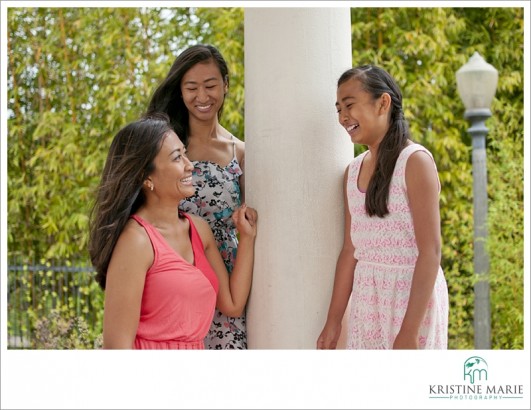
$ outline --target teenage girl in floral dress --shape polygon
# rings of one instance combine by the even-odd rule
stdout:
[[[232,272],[238,245],[235,227],[231,218],[232,214],[244,201],[244,143],[220,125],[219,120],[229,85],[228,67],[220,52],[212,45],[195,45],[182,52],[175,60],[168,74],[155,92],[149,105],[148,112],[164,112],[170,116],[172,126],[186,146],[188,155],[194,167],[193,173],[194,195],[181,202],[180,209],[184,212],[200,216],[208,222],[213,232],[228,272]],[[239,318],[229,318],[216,309],[211,327],[205,340],[206,349],[247,349],[245,313]]]

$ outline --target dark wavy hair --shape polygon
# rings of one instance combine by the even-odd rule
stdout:
[[[189,132],[189,116],[188,111],[182,99],[181,86],[182,78],[189,69],[199,63],[205,63],[212,61],[218,66],[223,80],[228,86],[229,82],[229,73],[227,63],[221,54],[214,46],[199,44],[190,47],[184,51],[176,58],[169,71],[166,77],[157,88],[152,96],[148,106],[147,113],[160,112],[166,113],[170,119],[171,126],[180,138],[184,145],[187,145]],[[224,102],[217,115],[221,116],[223,109]]]
[[[111,143],[99,186],[97,190],[96,199],[90,217],[90,232],[88,248],[92,264],[96,270],[96,279],[102,289],[105,289],[107,270],[114,248],[130,216],[136,212],[145,202],[145,196],[142,188],[144,180],[154,169],[154,159],[159,152],[165,137],[171,130],[168,117],[163,113],[149,115],[127,125],[118,132]]]
[[[376,167],[368,185],[365,202],[365,209],[369,216],[383,217],[389,213],[388,204],[389,188],[392,176],[398,157],[410,138],[410,133],[408,124],[404,117],[402,107],[402,95],[399,87],[394,79],[382,68],[371,65],[363,65],[346,71],[339,77],[337,87],[349,80],[354,79],[360,82],[362,89],[371,95],[374,100],[378,99],[383,93],[388,93],[391,98],[391,110],[388,130],[380,144],[378,150]]]

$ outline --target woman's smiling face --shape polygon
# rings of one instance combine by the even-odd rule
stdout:
[[[195,191],[192,182],[192,174],[193,166],[186,156],[186,150],[183,144],[178,137],[173,131],[169,131],[164,139],[160,150],[154,160],[154,170],[149,177],[156,193],[160,197],[174,197],[179,201],[187,197],[194,195]]]
[[[208,61],[196,64],[189,69],[184,75],[181,82],[181,90],[183,101],[189,113],[189,116],[194,117],[199,120],[210,120],[217,115],[224,101],[225,93],[227,92],[228,86],[222,77],[220,70],[216,63],[212,59]]]

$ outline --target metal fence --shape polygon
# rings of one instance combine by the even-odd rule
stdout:
[[[94,279],[94,269],[90,266],[51,265],[51,263],[33,264],[24,264],[8,263],[8,349],[56,349],[89,347],[81,345],[93,343],[101,329],[103,313],[103,293]]]

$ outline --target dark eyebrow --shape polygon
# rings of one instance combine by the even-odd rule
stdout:
[[[341,102],[345,102],[345,101],[350,99],[355,100],[356,100],[356,98],[351,96],[348,96],[344,97],[341,101]],[[339,102],[336,102],[335,105],[336,107],[339,106]]]
[[[210,82],[216,80],[218,80],[219,79],[215,77],[211,77],[203,81],[205,83]],[[190,80],[183,83],[184,85],[188,85],[188,84],[192,85],[199,84],[195,81],[192,81]]]
[[[179,152],[177,153],[181,153],[181,148],[178,148],[174,150],[167,156],[171,156],[175,154],[173,153]]]

